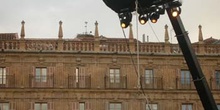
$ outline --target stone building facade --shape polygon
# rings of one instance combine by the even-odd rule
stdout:
[[[22,27],[19,39],[17,33],[0,34],[0,110],[203,110],[202,104],[196,91],[187,66],[178,44],[173,44],[169,42],[168,27],[165,25],[165,41],[161,43],[155,42],[144,42],[138,41],[133,37],[132,26],[130,26],[129,39],[115,38],[108,38],[103,36],[99,36],[98,27],[98,22],[95,23],[95,35],[88,35],[82,34],[73,39],[63,39],[62,22],[60,22],[58,37],[57,39],[33,39],[25,38],[24,22],[22,22]],[[217,104],[220,104],[220,40],[212,38],[203,40],[201,26],[199,26],[199,41],[192,44],[194,50],[196,54],[214,97]],[[137,51],[139,48],[139,61],[137,58]],[[17,36],[9,38],[6,36]],[[136,45],[138,42],[139,46]]]

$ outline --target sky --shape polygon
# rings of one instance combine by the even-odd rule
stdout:
[[[94,23],[97,21],[99,24],[99,34],[107,37],[120,38],[124,38],[122,30],[120,26],[120,22],[117,14],[105,5],[102,0],[1,0],[0,13],[0,33],[18,33],[20,36],[21,25],[21,21],[24,20],[25,22],[25,31],[26,35],[25,38],[58,38],[59,21],[61,20],[63,23],[63,33],[65,39],[70,39],[75,38],[77,34],[81,34],[86,32],[94,34],[95,27]],[[220,10],[219,6],[220,4],[220,0],[181,0],[183,1],[181,17],[186,30],[189,34],[191,42],[198,42],[198,26],[202,24],[202,30],[204,39],[211,37],[218,39],[220,39]],[[167,14],[160,16],[160,18],[156,24],[150,23],[150,22],[144,25],[137,23],[136,15],[134,15],[132,20],[134,36],[140,40],[142,40],[142,35],[144,34],[149,37],[149,42],[164,42],[164,27],[167,23],[170,37],[170,42],[175,44],[176,40],[175,35],[170,22],[168,18]],[[129,34],[129,27],[125,31],[127,38]],[[84,22],[88,22],[87,24]]]

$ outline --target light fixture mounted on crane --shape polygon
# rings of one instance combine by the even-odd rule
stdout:
[[[165,13],[165,9],[168,8],[172,7],[172,9],[173,17],[177,17],[181,13],[181,9],[180,6],[182,5],[180,1],[172,0],[137,0],[138,4],[138,9],[136,9],[135,4],[136,0],[103,0],[107,6],[117,13],[119,17],[122,29],[123,28],[127,28],[130,23],[132,20],[132,15],[131,13],[136,10],[138,10],[137,11],[139,15],[139,20],[140,24],[144,25],[150,19],[152,23],[156,23],[158,21],[159,17]]]

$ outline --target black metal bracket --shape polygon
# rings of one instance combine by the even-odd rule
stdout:
[[[207,82],[206,78],[205,78],[198,61],[194,51],[193,51],[191,43],[189,38],[188,35],[185,30],[181,20],[180,16],[176,17],[172,17],[171,8],[167,8],[166,10],[168,14],[170,20],[174,30],[176,34],[177,40],[182,51],[183,55],[185,59],[191,74],[198,94],[200,98],[202,103],[205,110],[218,110],[218,109],[212,94]]]

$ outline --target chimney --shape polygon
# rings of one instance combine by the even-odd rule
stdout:
[[[147,36],[147,42],[149,42],[149,36]]]
[[[145,43],[145,34],[143,34],[143,43]]]

